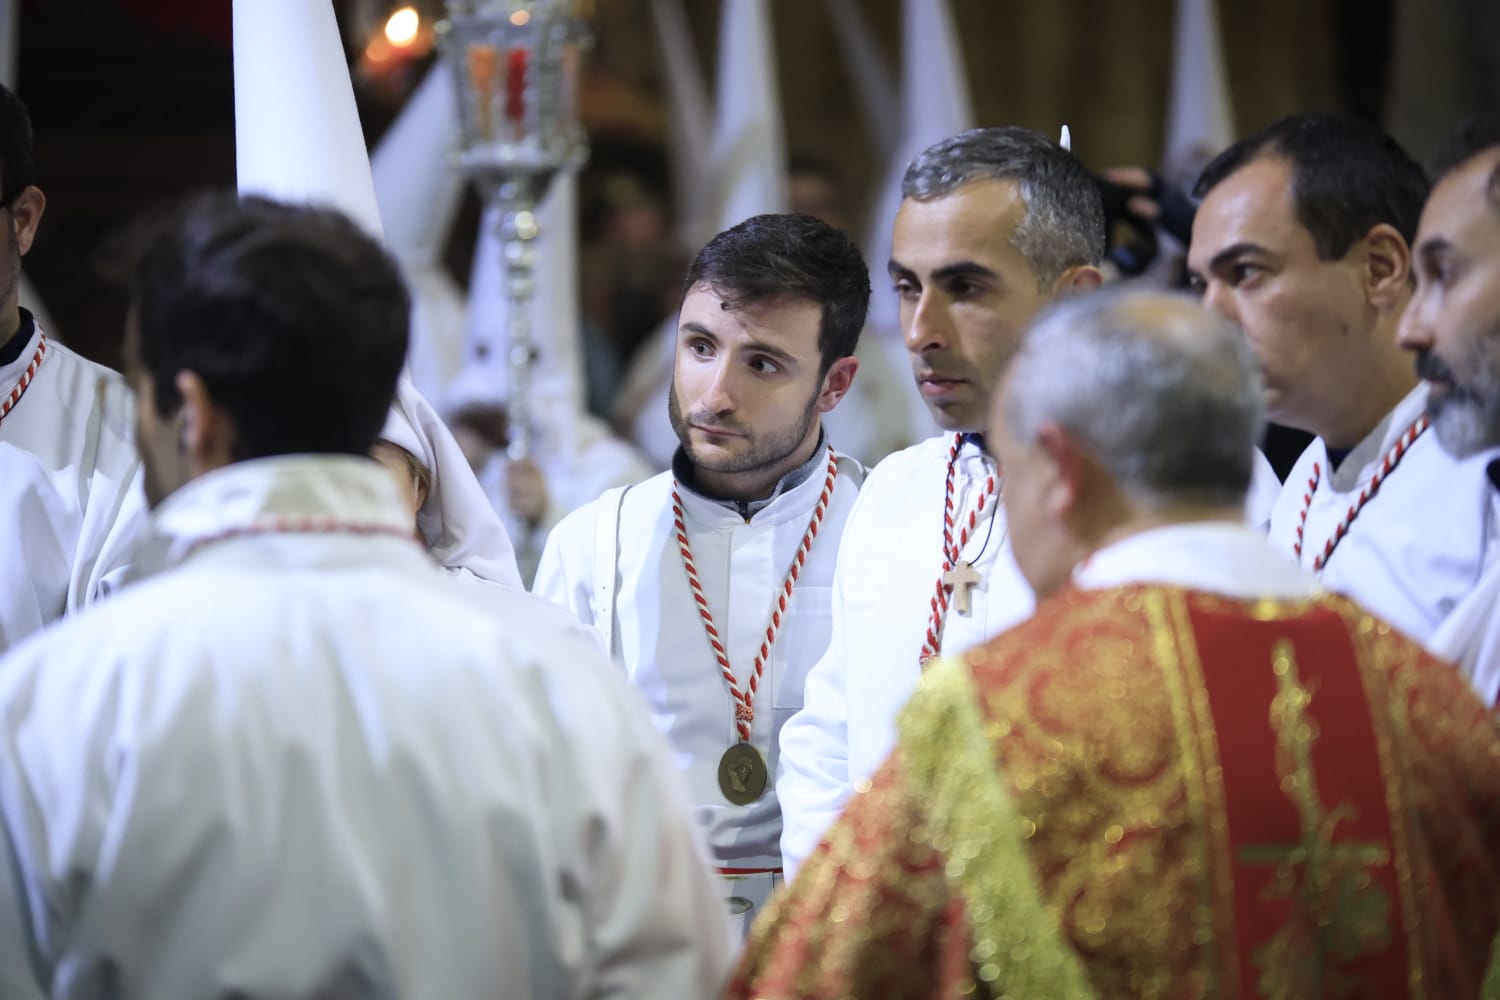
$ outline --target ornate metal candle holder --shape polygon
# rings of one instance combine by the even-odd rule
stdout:
[[[579,61],[589,36],[575,0],[446,0],[447,19],[436,27],[440,48],[457,87],[461,145],[454,158],[488,204],[499,205],[508,337],[508,453],[512,459],[524,458],[528,452],[530,372],[535,354],[530,319],[539,230],[535,212],[558,170],[582,160],[587,149],[577,115]]]

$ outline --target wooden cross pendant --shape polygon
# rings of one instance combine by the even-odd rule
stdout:
[[[969,562],[960,562],[952,569],[943,573],[942,583],[951,590],[953,597],[953,607],[961,615],[970,615],[970,589],[981,581],[981,576]]]

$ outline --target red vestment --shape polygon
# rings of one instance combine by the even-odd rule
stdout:
[[[1041,605],[1035,617],[959,659],[935,665],[901,718],[898,748],[754,931],[729,995],[746,998],[1077,997],[1478,997],[1500,921],[1500,729],[1454,670],[1345,599],[1239,601],[1181,588],[1139,585],[1101,591],[1068,590]]]

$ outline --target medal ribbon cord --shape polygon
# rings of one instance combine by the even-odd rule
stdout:
[[[786,613],[794,587],[812,544],[817,535],[833,492],[837,473],[837,463],[834,451],[829,446],[826,480],[812,515],[775,602],[745,690],[740,689],[729,661],[724,643],[716,627],[702,587],[691,551],[678,485],[674,480],[672,493],[674,528],[685,573],[706,634],[734,702],[736,727],[741,742],[749,743],[754,714],[753,704],[760,680]]]
[[[1322,552],[1314,557],[1313,570],[1320,573],[1362,509],[1375,495],[1383,482],[1394,470],[1411,446],[1431,426],[1427,416],[1423,415],[1410,425],[1387,452],[1371,478],[1362,489],[1358,498],[1350,507],[1326,543]],[[1321,464],[1314,462],[1298,523],[1294,545],[1294,555],[1300,560],[1303,548],[1304,534],[1314,495],[1321,479]]]
[[[929,620],[919,663],[925,664],[940,653],[943,628],[948,610],[950,586],[944,583],[944,577],[953,570],[977,523],[978,518],[996,492],[996,478],[993,473],[988,476],[975,508],[962,523],[956,544],[954,538],[955,515],[954,500],[954,483],[957,458],[964,442],[964,434],[956,434],[948,457],[945,491],[943,541],[943,562],[930,603]]]
[[[45,334],[41,334],[37,348],[30,362],[14,386],[0,404],[0,422],[12,410],[25,393],[44,359],[47,349],[47,342]]]

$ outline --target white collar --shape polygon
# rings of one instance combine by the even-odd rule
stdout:
[[[1073,584],[1083,589],[1104,589],[1139,583],[1173,585],[1239,599],[1271,598],[1303,599],[1315,596],[1322,591],[1316,579],[1278,553],[1260,533],[1241,523],[1219,521],[1175,524],[1139,532],[1096,551],[1073,570]]]
[[[393,479],[376,461],[358,456],[290,455],[234,463],[193,480],[172,493],[153,513],[150,530],[143,544],[143,570],[150,573],[178,564],[208,539],[301,518],[328,519],[393,535],[408,534],[417,548],[412,516],[403,503]]]
[[[0,366],[0,394],[8,394],[31,363],[36,353],[38,345],[43,334],[40,325],[33,323],[30,335],[17,358],[4,366]],[[54,341],[48,340],[48,354],[52,354],[57,345]]]
[[[685,516],[696,525],[712,530],[725,527],[743,526],[748,524],[773,525],[795,519],[807,520],[814,508],[827,480],[828,447],[824,444],[816,454],[817,463],[811,474],[795,485],[785,489],[773,496],[747,520],[739,512],[720,501],[703,495],[681,484],[677,486]],[[670,470],[666,475],[671,482],[675,482]]]
[[[1373,471],[1374,467],[1395,444],[1397,440],[1425,411],[1429,388],[1427,382],[1418,383],[1381,421],[1376,427],[1349,452],[1338,468],[1330,474],[1325,473],[1325,480],[1337,492],[1347,492],[1364,482]],[[1316,442],[1323,448],[1325,471],[1329,462],[1326,442],[1320,437]]]

